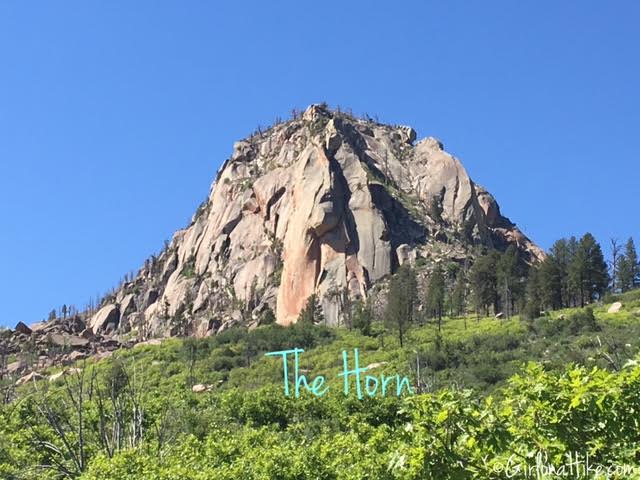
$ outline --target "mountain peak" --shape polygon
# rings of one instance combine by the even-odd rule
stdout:
[[[99,310],[81,313],[77,328],[86,327],[85,337],[144,340],[152,337],[180,335],[209,336],[237,324],[255,325],[274,314],[280,324],[294,323],[311,294],[318,298],[328,325],[339,325],[343,320],[344,299],[366,298],[374,284],[382,282],[402,264],[409,262],[427,271],[441,261],[464,263],[473,258],[478,246],[503,250],[515,244],[523,261],[532,264],[545,254],[501,213],[496,200],[483,188],[472,182],[459,160],[446,152],[441,142],[431,136],[416,142],[416,132],[412,127],[387,125],[328,108],[325,104],[314,104],[289,121],[276,124],[234,144],[233,152],[219,170],[207,200],[199,207],[188,227],[177,232],[160,256],[150,258],[135,277],[102,301]]]

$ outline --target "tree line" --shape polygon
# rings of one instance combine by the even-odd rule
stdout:
[[[473,312],[477,318],[491,315],[508,318],[517,314],[530,319],[537,318],[547,311],[571,307],[582,307],[603,299],[605,294],[623,292],[640,286],[640,266],[633,238],[629,238],[623,249],[612,249],[612,260],[607,263],[601,246],[590,232],[579,238],[573,237],[556,240],[543,261],[531,265],[527,264],[516,247],[512,245],[503,252],[491,249],[480,252],[473,263],[461,265],[454,262],[434,264],[423,285],[419,285],[416,269],[408,264],[401,265],[389,281],[383,311],[376,315],[371,300],[348,301],[348,295],[341,296],[344,326],[357,329],[367,335],[371,333],[372,324],[378,317],[390,329],[396,331],[402,346],[407,329],[413,324],[431,321],[441,330],[443,317],[464,317]],[[307,323],[324,323],[318,296],[312,295],[298,320]]]

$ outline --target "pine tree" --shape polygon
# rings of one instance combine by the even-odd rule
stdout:
[[[574,236],[569,239],[560,239],[555,242],[551,248],[549,256],[553,258],[557,269],[557,273],[559,277],[559,285],[560,307],[566,307],[571,306],[574,302],[575,295],[571,288],[569,280],[569,266],[571,263],[577,247],[577,242]],[[542,280],[539,285],[544,285]]]
[[[359,299],[354,302],[353,309],[352,320],[353,328],[359,330],[361,334],[367,336],[371,335],[371,328],[373,319],[373,315],[370,307],[371,306]]]
[[[497,310],[498,297],[497,290],[496,265],[497,261],[497,252],[493,252],[478,257],[470,270],[469,279],[471,284],[473,305],[477,312],[484,311],[485,315],[489,315],[489,309],[493,304],[494,310]]]
[[[431,317],[437,319],[438,327],[439,332],[441,329],[442,317],[444,308],[445,294],[445,281],[443,272],[439,264],[434,270],[430,277],[427,291],[426,304],[427,310]]]
[[[578,296],[578,291],[573,286],[570,277],[570,265],[574,260],[578,247],[579,243],[575,236],[572,236],[567,242],[567,246],[565,271],[566,275],[565,279],[566,285],[565,284],[566,290],[565,294],[566,298],[566,306],[575,306],[579,303]]]
[[[540,267],[536,268],[535,267],[530,270],[526,288],[525,305],[523,313],[523,317],[527,319],[532,320],[539,317],[541,313],[541,307],[542,301],[540,295],[542,284],[542,279],[540,275]]]
[[[590,234],[585,234],[588,251],[588,268],[589,276],[588,293],[591,298],[597,297],[601,298],[607,290],[610,280],[608,269],[601,246],[596,242],[594,237]]]
[[[455,285],[451,294],[451,300],[450,302],[453,315],[460,316],[464,315],[466,312],[466,280],[464,272],[460,271],[458,274]]]
[[[617,285],[622,291],[626,291],[632,289],[639,283],[640,267],[638,264],[638,258],[634,243],[632,238],[629,238],[625,246],[625,253],[618,258],[617,281]]]
[[[507,318],[511,317],[517,299],[521,297],[523,293],[520,281],[523,276],[521,265],[518,257],[518,253],[517,249],[514,245],[510,245],[504,254],[500,255],[496,268],[497,273],[496,278],[499,296],[501,300],[502,307],[505,311]]]
[[[564,278],[566,275],[560,263],[554,255],[550,254],[538,267],[536,271],[538,288],[537,295],[540,305],[548,309],[556,309],[560,308],[564,305],[562,292],[564,287]]]
[[[262,325],[268,325],[272,324],[276,322],[276,318],[274,313],[272,309],[268,306],[267,306],[265,310],[261,313],[259,319],[260,317],[259,324]]]
[[[297,321],[297,323],[308,325],[314,325],[324,323],[324,317],[322,309],[319,302],[318,296],[314,293],[308,297],[307,301],[304,308],[300,312]]]
[[[596,296],[600,297],[604,294],[609,282],[608,269],[600,246],[595,239],[590,233],[586,233],[580,240],[569,268],[569,281],[575,291],[578,295],[580,306],[584,307],[585,303],[592,301]]]
[[[626,244],[625,251],[625,255],[630,263],[632,271],[632,276],[631,287],[633,288],[636,286],[640,285],[640,264],[635,246],[633,239],[630,237]]]
[[[401,347],[403,346],[404,338],[404,334],[409,324],[413,323],[414,318],[417,288],[417,283],[415,273],[411,267],[406,264],[400,267],[394,276],[390,279],[388,298],[385,314],[385,320],[390,327],[397,330]]]
[[[351,297],[350,291],[348,287],[337,288],[326,293],[337,300],[341,314],[342,322],[339,318],[339,327],[341,322],[341,324],[350,330],[353,326],[354,301]]]
[[[443,208],[440,196],[434,195],[431,199],[429,206],[429,215],[436,223],[441,224],[443,223],[442,212],[443,214]]]

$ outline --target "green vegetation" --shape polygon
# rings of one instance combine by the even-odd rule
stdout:
[[[192,278],[196,276],[195,263],[195,257],[189,257],[186,262],[185,262],[181,271],[181,273],[184,277],[188,278]]]
[[[324,317],[322,309],[317,294],[312,294],[307,300],[305,307],[301,311],[298,317],[297,322],[302,325],[315,325],[324,323]]]
[[[638,262],[638,257],[633,239],[629,238],[625,246],[625,253],[618,258],[618,263],[615,267],[616,286],[622,291],[627,291],[639,285],[640,285],[640,265]]]
[[[640,364],[640,289],[634,289],[624,265],[614,261],[619,288],[608,285],[609,277],[600,246],[589,233],[580,239],[559,240],[542,263],[528,267],[513,249],[481,253],[473,265],[435,264],[423,283],[414,269],[404,264],[385,286],[375,286],[368,299],[351,299],[336,290],[347,310],[341,328],[325,328],[319,298],[312,294],[295,325],[287,328],[274,324],[274,312],[265,309],[257,329],[233,328],[208,339],[166,339],[159,345],[138,345],[101,361],[87,360],[58,376],[56,369],[44,370],[45,379],[16,387],[0,378],[0,478],[7,479],[267,479],[483,479],[528,478],[521,469],[537,469],[540,461],[557,467],[589,454],[589,464],[628,470],[597,478],[640,479],[640,451]],[[375,375],[402,375],[411,380],[415,395],[345,397],[342,388],[342,353],[358,348],[361,364]],[[327,378],[328,393],[320,398],[304,392],[300,399],[284,395],[282,361],[264,353],[301,347],[300,373]],[[622,302],[620,312],[607,313],[612,302]],[[634,258],[629,245],[619,258]],[[387,290],[381,305],[373,300]]]
[[[329,122],[329,118],[323,115],[318,115],[312,120],[308,121],[308,127],[309,131],[312,136],[316,136],[322,134],[325,130],[326,127]]]
[[[245,178],[240,181],[240,187],[241,191],[245,191],[250,189],[253,188],[253,180],[250,178]]]
[[[444,312],[445,294],[445,279],[441,268],[438,264],[431,275],[427,289],[427,295],[425,303],[425,307],[428,318],[436,318],[438,323],[438,330],[441,330],[442,317]]]
[[[592,463],[634,466],[640,453],[640,435],[635,416],[640,406],[640,368],[635,364],[640,348],[640,290],[610,298],[625,303],[624,313],[608,314],[605,305],[585,309],[569,308],[535,320],[443,317],[440,332],[435,323],[405,325],[402,348],[395,330],[386,331],[382,322],[371,322],[372,313],[364,303],[356,302],[357,318],[364,316],[365,336],[357,329],[328,329],[305,321],[287,328],[272,324],[249,331],[236,328],[207,339],[166,340],[159,346],[148,345],[118,352],[112,359],[81,364],[82,373],[19,387],[18,398],[0,409],[0,476],[9,479],[62,478],[109,479],[311,478],[344,479],[376,478],[431,479],[508,478],[490,473],[514,454],[526,465],[534,465],[539,452],[558,462],[569,452],[589,453]],[[364,365],[376,363],[380,372],[406,374],[419,393],[413,396],[364,398],[345,397],[338,385],[342,351],[359,347]],[[326,376],[333,388],[326,397],[284,397],[281,363],[263,353],[295,347],[306,349],[300,367]],[[198,383],[212,390],[201,394],[190,391]]]
[[[441,224],[443,223],[443,219],[442,215],[443,211],[442,199],[441,196],[433,196],[429,204],[429,215],[436,223]]]
[[[405,333],[409,326],[413,323],[415,316],[415,310],[417,302],[417,283],[415,273],[409,266],[403,264],[391,279],[389,287],[389,292],[385,316],[386,321],[390,328],[395,329],[398,333],[399,342],[402,349],[403,341]]]

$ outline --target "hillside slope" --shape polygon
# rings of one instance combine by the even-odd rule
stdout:
[[[446,319],[440,333],[435,323],[410,328],[404,349],[382,323],[376,323],[374,335],[301,323],[285,328],[278,325],[261,326],[251,331],[238,327],[205,339],[168,339],[117,352],[111,359],[82,361],[70,367],[50,369],[16,389],[14,400],[0,407],[0,477],[12,479],[84,478],[89,479],[207,479],[211,478],[288,479],[459,479],[519,477],[517,470],[501,476],[506,464],[526,469],[572,461],[566,455],[590,456],[590,464],[626,468],[610,478],[637,478],[640,437],[636,416],[640,405],[638,353],[640,345],[640,290],[619,296],[625,311],[607,313],[609,304],[590,309],[569,309],[532,321],[466,318]],[[348,396],[341,389],[342,350],[352,353],[358,347],[368,375],[408,375],[416,393],[356,396],[354,381]],[[305,349],[299,370],[310,378],[325,374],[331,389],[320,398],[303,391],[299,399],[284,394],[282,360],[263,356],[267,352],[296,347]]]

